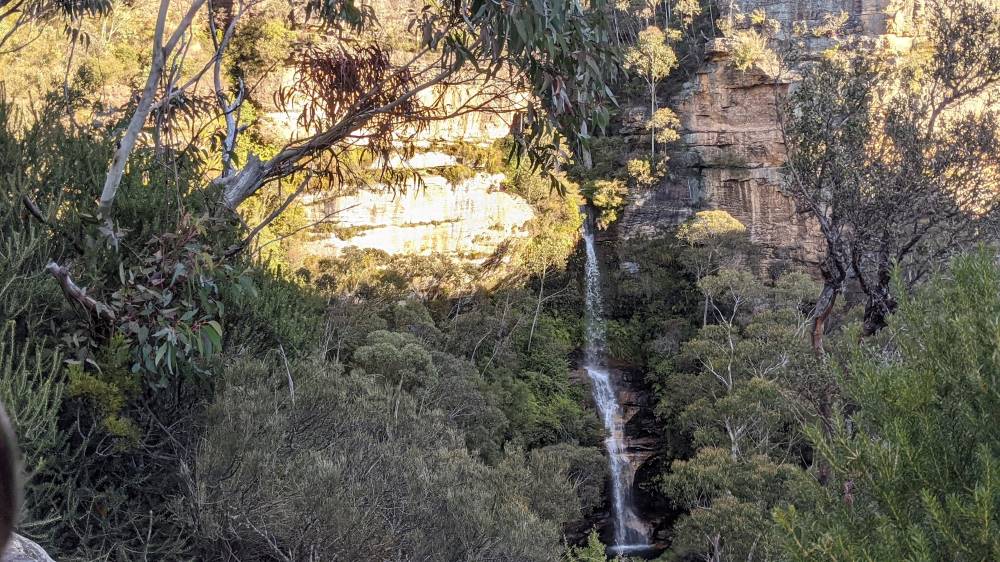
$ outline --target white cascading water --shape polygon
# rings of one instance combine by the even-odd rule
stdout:
[[[600,284],[600,272],[590,219],[584,221],[583,237],[586,251],[585,276],[585,331],[584,368],[592,382],[593,395],[607,432],[606,445],[610,465],[612,505],[614,521],[614,543],[610,549],[617,552],[643,550],[649,547],[648,532],[644,523],[635,512],[632,495],[633,470],[626,456],[622,410],[617,400],[615,391],[605,359],[605,340],[606,333]]]

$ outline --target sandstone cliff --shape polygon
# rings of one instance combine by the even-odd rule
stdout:
[[[435,150],[446,146],[465,145],[487,147],[509,136],[518,111],[524,104],[524,97],[501,84],[497,86],[478,82],[430,89],[421,94],[419,102],[451,117],[431,121],[418,129],[399,130],[397,143],[418,150],[408,157],[397,155],[388,164],[394,169],[411,171],[415,177],[398,185],[360,186],[355,194],[320,193],[305,200],[306,218],[311,222],[329,221],[334,225],[331,232],[315,233],[302,250],[310,256],[337,256],[347,248],[374,249],[393,254],[439,254],[475,263],[482,262],[505,242],[527,234],[526,225],[534,216],[534,209],[521,197],[502,191],[503,175],[481,170],[469,170],[460,158]],[[293,104],[283,110],[274,107],[264,114],[271,134],[292,139],[301,134],[296,123],[301,109]],[[475,172],[469,177],[447,179],[443,171],[457,167],[465,168],[464,173]]]
[[[813,223],[797,210],[793,199],[782,191],[782,168],[786,154],[776,115],[776,102],[795,83],[795,71],[775,75],[758,65],[745,71],[734,69],[725,38],[708,43],[705,60],[669,103],[681,121],[681,144],[671,156],[669,175],[651,189],[632,192],[618,227],[622,237],[650,236],[677,225],[699,208],[720,208],[730,213],[746,225],[750,236],[770,262],[789,260],[801,263],[817,263],[823,249]],[[892,3],[882,0],[736,0],[723,8],[723,18],[730,10],[748,14],[759,8],[782,24],[782,33],[787,33],[796,22],[819,23],[827,15],[848,14],[847,32],[872,37],[884,37],[902,43],[922,5],[905,1]],[[810,47],[816,51],[829,45],[820,40]]]
[[[329,198],[318,196],[306,202],[307,217],[314,222],[328,216],[335,217],[336,229],[331,233],[320,235],[304,247],[305,253],[316,256],[337,256],[347,248],[376,249],[392,254],[441,254],[474,262],[480,262],[488,257],[505,241],[528,234],[524,226],[534,217],[534,209],[523,199],[500,190],[503,174],[489,174],[480,172],[465,180],[452,182],[438,175],[429,174],[392,189],[364,189],[355,194]]]

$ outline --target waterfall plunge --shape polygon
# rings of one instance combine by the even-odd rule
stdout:
[[[617,400],[615,390],[605,360],[605,328],[600,281],[600,272],[590,218],[585,220],[583,236],[586,252],[585,277],[585,331],[584,368],[592,382],[593,395],[607,432],[606,446],[610,465],[612,505],[614,520],[614,543],[610,549],[618,553],[648,549],[649,545],[646,525],[635,512],[632,495],[633,470],[626,456],[623,413]]]

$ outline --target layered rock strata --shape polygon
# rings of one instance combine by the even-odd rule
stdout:
[[[400,186],[363,189],[352,195],[329,197],[321,195],[305,201],[307,219],[313,222],[329,220],[335,224],[334,231],[316,235],[303,249],[306,254],[317,256],[338,256],[349,248],[380,250],[390,254],[431,255],[437,254],[475,263],[485,260],[506,241],[527,235],[527,224],[534,216],[534,209],[523,198],[501,190],[504,175],[479,172],[470,178],[452,183],[441,175],[425,174]],[[428,155],[416,156],[422,161],[437,162],[438,158]]]
[[[705,60],[669,103],[681,120],[681,143],[671,156],[669,175],[651,189],[632,191],[619,225],[619,235],[625,238],[656,235],[671,229],[700,208],[724,209],[745,224],[752,239],[769,262],[816,263],[824,249],[812,221],[797,209],[794,201],[783,189],[782,168],[786,155],[776,111],[780,98],[795,84],[797,74],[793,71],[776,74],[758,64],[745,71],[734,68],[726,38],[708,43]],[[780,23],[784,35],[800,21],[815,26],[842,12],[847,14],[846,32],[861,36],[886,39],[896,46],[905,49],[913,32],[913,22],[924,8],[919,0],[737,0],[722,8],[723,18],[732,13],[749,14],[759,9]],[[808,48],[816,53],[830,44],[816,39]]]

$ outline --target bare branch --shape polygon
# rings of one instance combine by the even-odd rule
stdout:
[[[106,321],[114,321],[115,317],[114,313],[110,307],[100,302],[86,294],[86,289],[78,286],[71,278],[68,268],[61,266],[53,261],[48,264],[45,269],[58,281],[66,297],[71,301],[76,302],[85,308],[90,313]]]

